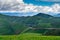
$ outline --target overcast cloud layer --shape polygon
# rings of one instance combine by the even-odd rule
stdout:
[[[0,0],[0,11],[14,11],[27,12],[38,12],[36,13],[42,12],[47,13],[51,12],[56,13],[60,13],[60,5],[56,3],[51,6],[43,6],[39,5],[41,6],[36,6],[32,4],[26,4],[22,1],[24,0]],[[57,1],[55,2],[59,1],[60,1],[60,0],[40,0],[43,1],[52,1],[54,2]]]

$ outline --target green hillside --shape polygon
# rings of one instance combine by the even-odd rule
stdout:
[[[57,17],[53,17],[54,16],[48,15],[48,14],[42,14],[42,13],[40,13],[34,16],[28,16],[28,17],[16,17],[16,16],[7,16],[7,15],[2,15],[2,14],[0,14],[0,35],[12,35],[14,34],[16,35],[22,33],[22,32],[34,32],[34,33],[41,33],[40,31],[42,29],[43,31],[42,31],[42,34],[44,34],[44,35],[48,33],[49,36],[51,33],[52,35],[60,35],[59,33],[60,33],[60,31],[59,31],[60,29],[58,29],[58,28],[60,28],[60,18]],[[48,28],[53,28],[53,29],[48,29]],[[28,28],[28,30],[26,30]],[[25,29],[26,31],[24,31]],[[28,31],[28,30],[30,30]],[[57,29],[56,28],[57,28]],[[38,30],[38,31],[37,30]],[[52,34],[53,33],[53,34]],[[54,34],[55,33],[55,34]]]

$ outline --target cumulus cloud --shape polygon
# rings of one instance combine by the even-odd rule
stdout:
[[[0,11],[19,11],[19,12],[36,12],[36,13],[39,13],[40,12],[48,13],[48,12],[55,12],[55,13],[60,12],[60,5],[59,4],[54,4],[52,6],[41,6],[41,5],[40,6],[37,6],[32,4],[26,4],[23,2],[23,0],[0,0]],[[53,1],[56,1],[56,0],[53,0]],[[48,0],[46,0],[47,2]],[[52,0],[51,0],[52,1]],[[59,1],[59,0],[58,1]]]
[[[5,11],[10,10],[15,10],[13,9],[17,10],[19,5],[21,4],[16,0],[0,0],[0,12],[1,10],[3,11],[7,10]]]

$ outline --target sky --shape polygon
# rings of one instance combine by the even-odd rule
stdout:
[[[60,0],[0,0],[0,12],[4,12],[2,11],[7,12],[5,11],[9,12],[8,11],[14,12],[16,11],[23,12],[24,13],[29,12],[42,13],[60,13]]]
[[[30,1],[26,0],[22,0],[25,2],[23,3],[32,4],[36,5],[41,6],[39,5],[46,6],[50,6],[54,4],[54,2],[51,2],[39,0],[40,1],[36,0],[28,0]]]

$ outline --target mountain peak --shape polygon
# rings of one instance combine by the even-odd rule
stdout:
[[[37,16],[49,18],[47,17],[54,17],[52,16],[47,14],[41,13],[38,14],[34,16]]]

